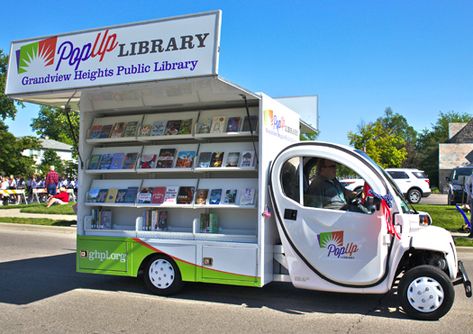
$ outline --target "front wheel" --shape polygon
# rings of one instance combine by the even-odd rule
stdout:
[[[182,281],[179,269],[174,261],[170,257],[160,254],[156,254],[149,259],[146,264],[144,274],[144,281],[147,288],[154,294],[165,296],[173,294],[179,291],[182,286]]]
[[[414,204],[418,204],[420,201],[422,197],[422,194],[420,190],[414,188],[409,190],[407,196],[410,203]]]
[[[455,294],[453,286],[448,276],[441,270],[435,267],[428,265],[421,265],[407,271],[402,278],[399,285],[399,291],[400,303],[404,311],[413,318],[424,320],[437,320],[443,316],[449,311],[453,304]]]

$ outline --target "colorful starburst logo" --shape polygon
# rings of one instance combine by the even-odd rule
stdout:
[[[18,75],[29,71],[33,69],[40,69],[44,67],[53,65],[54,61],[54,57],[56,52],[57,36],[28,44],[24,45],[18,50],[16,52],[17,67]]]
[[[343,246],[343,242],[344,232],[342,231],[337,231],[333,232],[324,232],[317,235],[320,248],[325,248],[330,244],[334,244],[337,246]]]

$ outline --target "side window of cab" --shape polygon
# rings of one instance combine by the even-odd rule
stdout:
[[[304,157],[302,160],[304,164],[303,171],[303,179],[304,190],[303,205],[307,207],[320,208],[325,209],[350,211],[367,214],[374,212],[372,205],[372,199],[367,196],[368,185],[365,186],[365,181],[359,176],[349,167],[331,160],[318,157]]]

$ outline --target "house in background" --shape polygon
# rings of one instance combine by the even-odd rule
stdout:
[[[41,138],[39,139],[41,147],[39,150],[34,150],[28,149],[23,151],[22,154],[25,156],[33,157],[36,165],[40,164],[43,158],[44,154],[46,150],[51,150],[55,152],[59,156],[62,161],[73,161],[72,152],[72,146],[58,141],[47,138]]]
[[[439,144],[439,189],[443,190],[447,184],[446,177],[450,176],[452,169],[460,166],[473,165],[473,119],[466,123],[449,123],[449,133],[448,140],[444,143]]]

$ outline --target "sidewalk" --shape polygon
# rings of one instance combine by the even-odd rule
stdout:
[[[68,221],[77,220],[77,216],[75,215],[69,215],[47,214],[42,214],[26,213],[22,213],[21,214],[20,209],[16,209],[15,208],[11,209],[4,209],[0,210],[0,222],[2,217],[10,217],[31,218],[46,218],[56,220],[64,220]]]

